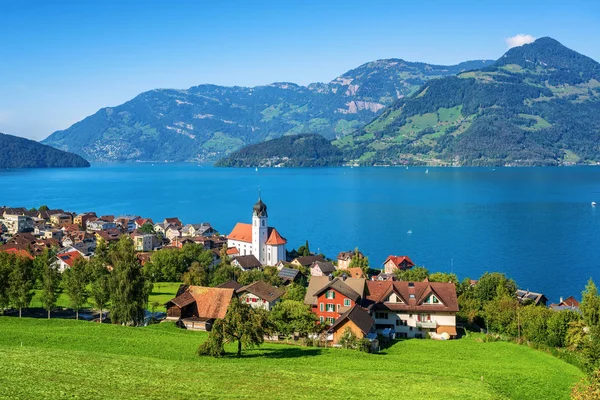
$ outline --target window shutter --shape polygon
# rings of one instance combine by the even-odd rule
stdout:
[[[332,297],[330,298],[335,299],[335,291],[332,291]]]

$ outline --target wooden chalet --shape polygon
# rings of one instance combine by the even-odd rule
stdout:
[[[177,293],[177,296],[165,304],[167,311],[167,320],[176,321],[182,327],[193,330],[201,330],[210,331],[215,320],[224,318],[227,312],[228,307],[236,291],[232,288],[219,288],[196,286],[181,285]]]

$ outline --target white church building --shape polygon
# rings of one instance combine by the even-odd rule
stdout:
[[[227,237],[228,241],[228,247],[236,247],[240,255],[253,255],[259,260],[262,265],[272,266],[276,264],[280,261],[286,261],[286,251],[285,247],[287,240],[281,236],[275,228],[268,226],[268,220],[267,207],[259,197],[258,201],[253,207],[252,224],[238,223]]]

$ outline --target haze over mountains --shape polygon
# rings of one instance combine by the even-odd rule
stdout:
[[[79,154],[91,161],[199,161],[214,160],[245,145],[296,133],[318,133],[329,139],[349,134],[370,121],[396,100],[411,95],[427,80],[451,75],[489,65],[492,61],[472,61],[453,66],[442,66],[408,62],[398,59],[373,61],[349,71],[327,84],[317,83],[306,87],[290,83],[279,83],[251,88],[202,85],[185,90],[159,89],[146,92],[117,107],[104,108],[67,129],[53,133],[43,143]]]
[[[202,85],[185,90],[162,89],[146,92],[117,107],[103,109],[66,130],[53,133],[43,143],[74,152],[94,161],[214,161],[246,145],[293,134],[305,133],[322,135],[343,151],[345,162],[364,165],[428,164],[439,165],[551,165],[599,161],[600,154],[600,63],[565,47],[552,38],[541,38],[532,43],[511,49],[496,61],[471,61],[452,66],[438,66],[393,59],[373,61],[351,70],[330,82],[301,86],[291,83],[279,83],[251,88]],[[281,148],[279,141],[273,148]]]

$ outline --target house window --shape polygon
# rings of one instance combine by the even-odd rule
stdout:
[[[336,307],[337,312],[339,313],[340,309],[340,304],[337,304]]]
[[[331,325],[333,325],[334,321],[335,323],[335,318],[331,317],[327,317],[327,323]]]
[[[380,312],[376,313],[376,319],[388,319],[388,313],[383,312]]]
[[[323,323],[324,322],[324,318],[325,317],[321,316],[319,318],[320,323]]]
[[[256,298],[252,298],[252,302],[254,303],[258,301],[257,300]]]
[[[265,220],[262,220],[262,225],[264,228],[265,224]]]
[[[335,308],[334,310],[334,304],[327,304],[326,307],[326,311],[329,312],[334,312]]]
[[[401,322],[403,321],[399,320],[396,320],[395,323],[396,326],[400,326],[402,325]]]
[[[324,310],[324,303],[320,303],[320,311],[323,312]]]
[[[351,306],[351,300],[349,299],[344,299],[344,306],[348,307]]]
[[[326,298],[329,299],[335,299],[335,292],[331,290],[330,290],[326,292]]]
[[[414,294],[410,294],[409,296],[412,300],[413,298],[414,300],[415,296]]]

